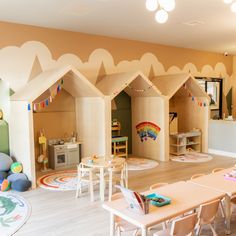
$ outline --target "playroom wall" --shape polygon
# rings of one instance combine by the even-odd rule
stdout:
[[[49,106],[41,109],[33,113],[34,125],[34,130],[35,152],[35,156],[36,160],[40,153],[38,139],[40,131],[44,130],[46,138],[49,139],[61,138],[66,139],[70,137],[73,131],[76,132],[76,126],[75,103],[75,98],[71,96],[68,92],[63,89],[56,96],[52,103],[49,103]],[[41,101],[48,97],[46,93],[44,93],[35,101],[37,102]],[[37,164],[37,169],[41,168],[39,164]]]
[[[164,112],[163,114],[164,108],[164,102],[162,98],[158,97],[131,97],[132,109],[132,148],[134,156],[139,156],[157,160],[165,161],[164,149],[165,145],[164,144],[165,140],[164,133],[165,135]],[[153,123],[162,128],[155,140],[149,138],[145,141],[141,141],[136,129],[136,125],[144,121],[148,121]]]
[[[105,136],[107,133],[108,125],[106,124],[111,124],[110,117],[111,119],[111,114],[108,119],[105,114],[112,112],[106,112],[105,107],[105,102],[103,98],[95,97],[86,97],[84,98],[76,98],[76,125],[78,136],[78,140],[82,142],[82,157],[97,155],[104,156],[108,151],[110,154],[110,145],[108,147],[105,141]],[[108,105],[108,110],[110,107]]]
[[[12,89],[16,91],[26,83],[30,76],[33,62],[36,56],[38,57],[43,70],[45,70],[67,64],[71,64],[75,66],[87,76],[92,83],[96,83],[101,66],[103,65],[105,73],[111,74],[112,73],[136,70],[140,70],[151,79],[152,76],[168,73],[172,73],[190,72],[195,76],[203,76],[224,77],[224,94],[227,94],[235,80],[232,76],[233,70],[233,56],[226,57],[222,54],[189,49],[180,48],[143,42],[107,37],[53,29],[2,22],[0,22],[0,32],[1,36],[0,43],[0,78],[9,82]],[[233,99],[234,104],[236,99]]]

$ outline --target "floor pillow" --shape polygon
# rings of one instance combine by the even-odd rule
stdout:
[[[2,180],[6,178],[7,178],[8,174],[8,173],[4,171],[0,171],[0,180]]]
[[[9,182],[13,182],[19,179],[23,180],[27,180],[27,176],[25,174],[21,173],[16,173],[9,175],[7,178],[7,179]]]
[[[0,153],[0,171],[9,171],[10,168],[12,163],[13,163],[13,162],[10,156],[9,156],[4,153]]]
[[[23,192],[28,190],[31,186],[31,182],[32,181],[19,179],[11,183],[11,188],[16,191]]]

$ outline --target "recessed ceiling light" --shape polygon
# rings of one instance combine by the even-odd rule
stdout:
[[[232,3],[233,0],[223,0],[224,3],[228,4]]]
[[[231,10],[232,12],[236,13],[236,2],[234,2],[231,6]]]
[[[204,21],[196,20],[192,20],[194,21],[185,22],[182,24],[189,26],[196,26],[205,24],[205,22]]]

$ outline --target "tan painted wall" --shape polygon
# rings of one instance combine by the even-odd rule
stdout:
[[[232,74],[233,57],[231,56],[226,57],[221,54],[207,52],[180,48],[142,42],[129,40],[117,39],[108,37],[98,36],[74,32],[37,27],[1,22],[0,23],[0,48],[8,46],[20,46],[27,41],[39,41],[45,44],[50,50],[54,59],[56,59],[66,53],[72,53],[78,55],[83,61],[87,61],[91,53],[98,48],[103,48],[109,51],[113,56],[115,63],[124,60],[131,60],[138,59],[145,53],[150,52],[157,56],[158,58],[164,66],[166,70],[171,66],[175,65],[182,69],[186,63],[190,62],[194,64],[200,71],[203,66],[207,64],[213,67],[219,62],[224,63],[228,74]]]
[[[62,138],[69,137],[73,131],[76,131],[75,107],[75,100],[70,94],[63,90],[55,97],[52,103],[49,103],[49,106],[44,108],[33,114],[34,126],[35,153],[36,159],[39,155],[39,149],[38,138],[41,130],[43,129],[45,133],[46,139],[58,138]],[[43,100],[45,94],[44,94],[38,98],[37,101]],[[39,167],[37,164],[37,168]]]

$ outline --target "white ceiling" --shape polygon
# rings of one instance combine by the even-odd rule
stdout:
[[[168,22],[164,24],[159,24],[154,21],[154,13],[146,10],[145,5],[145,0],[42,0],[38,1],[34,0],[0,0],[0,21],[6,21],[34,25],[52,28],[63,29],[94,34],[137,40],[175,46],[179,47],[190,48],[223,53],[227,51],[230,54],[236,55],[236,13],[231,13],[229,5],[224,4],[222,0],[176,0],[176,7],[174,11],[170,13]],[[189,26],[183,23],[201,20],[204,24],[193,26]]]

